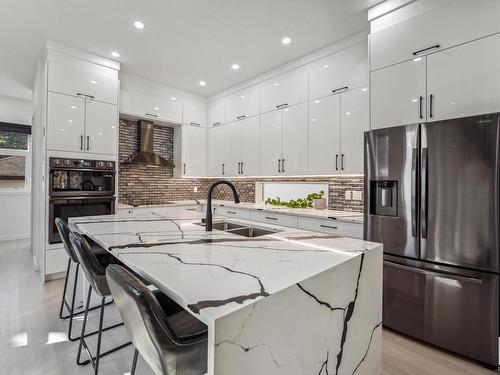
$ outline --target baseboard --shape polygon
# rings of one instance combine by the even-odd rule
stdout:
[[[65,270],[64,272],[60,272],[51,274],[45,275],[45,281],[50,281],[65,278],[66,274]]]

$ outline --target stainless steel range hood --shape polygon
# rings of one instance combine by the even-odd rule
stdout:
[[[130,163],[131,164],[149,165],[154,166],[159,166],[174,167],[174,164],[154,152],[154,123],[149,121],[143,120],[139,120],[140,134],[140,150],[135,154]]]

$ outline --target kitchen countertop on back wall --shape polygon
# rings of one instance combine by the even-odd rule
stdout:
[[[339,221],[349,222],[363,224],[363,213],[358,212],[331,210],[326,209],[322,210],[318,210],[313,208],[291,208],[267,205],[263,204],[242,202],[236,205],[233,201],[217,200],[212,200],[212,207],[223,206],[232,207],[244,209],[257,210],[275,213],[276,214],[293,215],[307,217],[328,219],[329,218],[334,218]],[[176,206],[195,205],[202,205],[206,204],[206,200],[187,200],[183,201],[172,201],[171,203],[162,205],[142,205],[135,207],[124,204],[118,204],[118,209],[145,208],[159,208]]]

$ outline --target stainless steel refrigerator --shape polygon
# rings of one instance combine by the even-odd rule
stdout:
[[[383,322],[385,326],[492,366],[499,365],[499,295],[500,155],[500,114],[490,114],[480,116],[376,130],[365,133],[365,221],[364,236],[367,240],[384,243],[384,289]]]

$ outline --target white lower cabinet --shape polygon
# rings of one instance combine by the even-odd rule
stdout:
[[[182,144],[181,148],[182,152],[182,176],[191,177],[198,177],[206,175],[206,156],[207,146],[206,137],[207,129],[199,126],[182,125]]]
[[[86,116],[85,121],[86,146],[85,150],[91,153],[115,155],[117,148],[117,137],[118,117],[117,106],[90,100],[86,100]]]
[[[369,130],[370,125],[369,120],[369,91],[365,88],[359,88],[345,92],[340,95],[341,105],[341,137],[340,146],[341,150],[340,163],[340,168],[342,173],[351,174],[360,174],[364,173],[364,132]]]
[[[300,217],[299,215],[297,224],[299,229],[307,230],[324,233],[328,233],[336,235],[355,238],[362,239],[363,237],[363,225],[360,223],[355,223],[343,222],[335,220],[327,219]]]
[[[427,63],[428,117],[428,121],[434,121],[487,113],[500,112],[500,52],[500,33],[474,42],[469,43],[434,54],[427,57]]]
[[[327,174],[338,173],[339,169],[340,143],[340,95],[332,95],[324,98],[311,101],[309,105],[309,174]]]
[[[417,123],[426,121],[426,110],[425,106],[426,90],[426,56],[413,60],[372,72],[371,77],[371,130],[376,129]]]
[[[276,214],[264,211],[256,210],[252,210],[250,215],[250,219],[255,221],[268,223],[288,227],[297,228],[297,216],[292,215]]]

